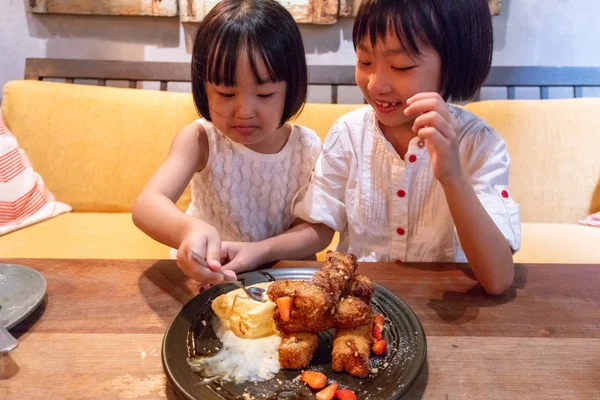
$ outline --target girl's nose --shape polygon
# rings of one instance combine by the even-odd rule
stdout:
[[[369,81],[367,87],[370,92],[376,94],[386,94],[391,92],[392,88],[385,74],[380,73],[376,71],[376,72],[371,73],[369,77]]]
[[[239,99],[238,104],[237,102],[236,113],[237,117],[241,119],[249,119],[254,117],[255,115],[255,109],[252,101],[248,99]]]

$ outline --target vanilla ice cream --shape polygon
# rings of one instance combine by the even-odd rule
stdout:
[[[222,320],[229,322],[229,328],[237,337],[248,339],[253,339],[265,337],[276,334],[276,327],[273,318],[275,303],[268,299],[266,292],[271,282],[266,282],[257,284],[252,286],[265,289],[264,297],[267,302],[261,303],[249,298],[242,289],[238,289],[219,296],[213,301],[211,306],[216,315]]]

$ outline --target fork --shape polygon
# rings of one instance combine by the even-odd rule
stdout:
[[[227,282],[232,283],[242,289],[246,293],[248,297],[256,301],[261,302],[267,302],[263,297],[265,290],[261,288],[255,287],[246,288],[241,282],[236,279],[231,277],[228,275],[223,273],[224,278]],[[192,259],[200,265],[204,267],[209,268],[206,260],[199,255],[193,251],[190,251],[190,255]]]

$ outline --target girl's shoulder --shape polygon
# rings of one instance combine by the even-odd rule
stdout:
[[[182,128],[174,138],[173,143],[183,142],[189,144],[189,142],[196,143],[202,145],[206,144],[207,140],[207,132],[204,126],[200,124],[196,121],[189,123]]]
[[[374,134],[376,123],[374,111],[370,104],[348,112],[337,119],[332,126],[328,133],[325,141],[326,145],[333,144],[333,142],[342,142],[351,147],[359,145],[363,142],[365,137]]]
[[[290,123],[292,130],[292,136],[295,136],[297,140],[306,143],[320,143],[320,139],[316,131],[306,126],[302,125],[296,125]]]
[[[206,131],[202,125],[192,122],[183,127],[175,136],[171,144],[168,157],[186,161],[196,164],[196,171],[200,171],[205,167],[209,157],[209,142]]]
[[[194,126],[203,134],[209,137],[213,136],[214,134],[219,132],[216,127],[211,123],[213,122],[208,121],[203,118],[200,118],[196,120],[189,124],[189,126]]]
[[[364,106],[356,109],[346,113],[337,119],[332,128],[332,130],[335,128],[349,131],[370,129],[374,121],[374,112],[373,108],[369,104]]]
[[[290,123],[291,127],[291,135],[289,140],[295,142],[295,146],[285,146],[287,147],[291,147],[305,151],[312,154],[317,154],[321,151],[322,143],[320,138],[316,132],[312,129],[308,127],[301,125],[295,125]]]
[[[468,142],[503,142],[501,135],[490,126],[488,125],[486,121],[469,111],[461,107],[450,105],[450,109],[457,125],[457,138],[459,143]]]
[[[459,107],[454,106],[450,106],[457,125],[457,139],[460,151],[459,151],[461,159],[468,163],[474,162],[491,157],[491,154],[498,154],[504,157],[508,156],[504,140],[499,133],[495,130],[482,119],[469,111]]]

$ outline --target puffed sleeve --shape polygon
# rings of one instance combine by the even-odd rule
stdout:
[[[345,196],[351,162],[352,153],[347,142],[347,131],[344,124],[337,122],[331,129],[326,138],[322,151],[317,160],[310,184],[300,191],[293,206],[293,211],[296,217],[312,223],[322,223],[339,232],[343,230],[347,223]]]
[[[473,188],[481,203],[507,241],[514,253],[519,250],[521,243],[521,228],[519,206],[513,199],[508,188],[509,182],[510,159],[504,141],[496,131],[486,125],[479,131],[468,134],[469,138],[459,144],[463,169],[469,174]]]

